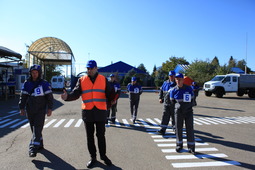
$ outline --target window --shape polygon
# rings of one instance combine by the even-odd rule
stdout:
[[[237,82],[237,77],[233,77],[232,80],[233,78],[233,82]]]

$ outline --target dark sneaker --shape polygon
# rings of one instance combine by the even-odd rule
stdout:
[[[180,153],[183,148],[183,146],[176,146],[176,152]]]
[[[91,168],[96,164],[97,160],[94,158],[93,158],[86,164],[87,168]]]
[[[157,131],[157,134],[161,135],[165,135],[165,131],[161,129],[162,130]]]
[[[195,155],[195,149],[193,148],[189,148],[188,151],[190,153],[194,155]]]
[[[112,164],[111,160],[106,156],[102,157],[101,158],[107,166],[111,166]]]
[[[29,152],[29,157],[36,157],[37,153],[35,152]]]

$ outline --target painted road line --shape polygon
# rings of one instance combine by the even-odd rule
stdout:
[[[44,128],[47,128],[57,120],[58,119],[54,119],[50,120],[46,125],[45,123]]]
[[[194,118],[194,120],[202,123],[208,125],[212,125],[209,123],[204,121],[197,118]]]
[[[190,167],[188,168],[193,167],[205,167],[220,166],[238,165],[242,165],[238,162],[234,161],[216,161],[212,162],[196,162],[190,163],[192,162],[186,163],[172,163],[172,166],[175,168],[186,168]]]
[[[154,118],[154,120],[160,124],[161,124],[161,120],[157,118]]]
[[[13,115],[18,115],[19,113],[20,112],[16,113],[6,116],[2,117],[0,117],[0,120],[10,117],[15,116]]]
[[[0,121],[0,124],[4,124],[4,123],[9,121],[13,119],[6,119],[2,121]]]
[[[15,128],[20,125],[29,121],[26,119],[23,120],[19,122],[14,125],[13,125],[9,128]]]
[[[140,123],[141,122],[144,126],[145,127],[150,127],[152,125],[150,125],[142,119],[138,119]]]
[[[118,120],[117,118],[115,121],[115,126],[120,127],[121,126],[119,121]]]
[[[75,125],[74,127],[80,127],[80,126],[83,121],[82,119],[79,119]]]
[[[130,127],[130,125],[126,119],[122,119],[123,122],[126,127]]]
[[[196,159],[211,158],[221,158],[228,157],[228,156],[222,153],[217,153],[219,154],[202,154],[190,155],[192,154],[186,155],[169,155],[165,156],[167,160],[171,160],[184,159]]]
[[[145,119],[154,126],[156,127],[159,126],[158,124],[151,119],[149,118]]]
[[[155,135],[156,133],[149,132],[149,134],[153,135],[150,137],[155,138],[162,138],[162,136],[163,135]],[[165,138],[176,138],[176,134],[175,136],[172,132],[172,134],[166,135],[163,136]]]
[[[16,119],[14,120],[13,120],[7,123],[0,126],[0,128],[3,128],[12,124],[20,120],[21,119]]]
[[[198,125],[202,125],[204,124],[200,123],[195,120],[193,120],[193,123]]]
[[[222,117],[224,118],[218,118],[221,119],[223,121],[227,122],[231,122],[235,124],[242,124],[240,122],[236,122],[235,120],[228,119],[230,118]]]
[[[214,124],[219,124],[215,122],[205,118],[200,118],[200,119],[208,122]]]
[[[176,145],[176,143],[167,143],[163,144],[157,144],[158,147],[175,147]],[[199,146],[210,145],[208,143],[195,143],[195,146]],[[185,144],[184,142],[183,146],[187,146],[186,142]]]
[[[214,148],[196,148],[195,151],[197,152],[201,152],[214,151],[218,151],[218,149],[213,147]],[[175,153],[176,151],[176,149],[162,149],[160,150],[164,153]],[[186,149],[182,149],[181,152],[188,152],[188,150]]]
[[[227,117],[225,118],[229,118],[229,119],[234,121],[237,122],[248,124],[250,124],[248,122],[240,120],[236,117]]]
[[[176,139],[154,139],[154,142],[176,142]],[[196,138],[195,137],[195,141],[202,141],[202,139]],[[187,141],[187,139],[183,139],[183,141]]]
[[[9,112],[7,113],[19,113],[19,111],[18,110],[14,110]]]
[[[66,127],[64,128],[70,127],[74,120],[75,119],[70,119],[66,124],[64,127]]]
[[[60,126],[66,119],[62,119],[56,123],[53,127],[55,128]]]
[[[221,124],[227,124],[225,122],[218,120],[220,119],[214,118],[207,118],[207,119],[217,122]],[[232,124],[234,123],[229,123]]]

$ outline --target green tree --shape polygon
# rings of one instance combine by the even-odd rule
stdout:
[[[227,68],[228,66],[228,72],[230,72],[231,68],[236,67],[236,61],[233,57],[232,55],[229,60],[228,64]]]
[[[214,67],[215,65],[215,69],[216,68],[220,66],[219,61],[217,57],[218,56],[215,56],[211,63]]]
[[[173,57],[173,56],[168,59],[170,60],[167,60],[164,64],[163,62],[162,67],[163,72],[165,72],[166,76],[167,74],[170,70],[174,70],[177,65],[180,64],[189,65],[189,62],[183,57],[177,58],[179,57]]]
[[[154,83],[157,88],[157,89],[162,86],[163,83],[165,79],[166,75],[162,69],[163,68],[159,68],[155,73]]]
[[[151,75],[154,79],[155,77],[155,75],[157,70],[156,65],[154,65],[152,74]]]
[[[52,64],[48,64],[46,65],[45,66],[45,73],[44,78],[48,81],[50,82],[52,77],[54,76],[58,76],[62,74],[63,71],[58,67],[57,66],[57,65]]]
[[[195,60],[195,61],[191,63],[189,68],[186,72],[187,77],[188,76],[199,84],[200,86],[204,84],[203,83],[211,79],[215,76],[215,71],[214,67],[211,63],[210,61]]]

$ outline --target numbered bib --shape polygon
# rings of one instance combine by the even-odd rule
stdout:
[[[134,88],[134,93],[139,93],[139,88]]]
[[[43,96],[44,95],[43,92],[42,86],[40,86],[36,88],[35,87],[34,92],[35,96]]]
[[[183,102],[191,102],[191,94],[183,94]]]

